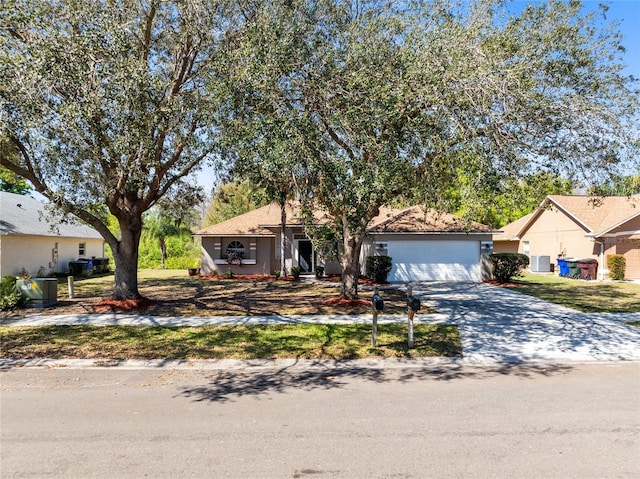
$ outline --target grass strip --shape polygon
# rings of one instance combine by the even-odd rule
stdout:
[[[627,313],[640,312],[640,285],[633,283],[623,283],[592,281],[579,280],[559,277],[552,274],[544,275],[527,274],[512,283],[505,285],[506,288],[580,311],[588,313],[599,313],[604,312]]]
[[[407,326],[402,324],[383,324],[378,327],[377,348],[371,348],[371,325],[359,325],[299,324],[295,325],[257,325],[178,327],[99,326],[68,326],[0,327],[0,356],[4,358],[23,359],[29,358],[78,359],[106,358],[111,359],[254,359],[294,358],[309,359],[353,359],[370,357],[403,358],[434,356],[460,356],[462,352],[458,328],[452,325],[440,325],[418,324],[414,326],[415,348],[407,348]]]

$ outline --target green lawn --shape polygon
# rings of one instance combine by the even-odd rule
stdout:
[[[415,348],[407,349],[407,326],[403,324],[383,324],[378,327],[377,348],[371,348],[371,325],[344,325],[300,324],[295,325],[209,326],[197,327],[77,326],[0,327],[0,358],[48,358],[52,359],[73,358],[83,359],[96,358],[119,359],[218,359],[222,358],[243,359],[301,358],[306,359],[352,359],[370,357],[388,357],[460,356],[462,352],[457,326],[415,324]]]
[[[577,280],[562,278],[554,274],[525,274],[525,276],[516,280],[511,284],[505,285],[507,288],[551,302],[585,312],[640,312],[640,284],[627,282],[608,282]]]

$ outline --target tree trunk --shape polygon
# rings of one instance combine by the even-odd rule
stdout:
[[[159,246],[161,254],[161,269],[165,269],[165,263],[167,254],[165,237],[161,236],[160,238],[159,236]]]
[[[114,289],[112,298],[117,300],[130,299],[140,299],[141,297],[138,288],[138,280],[137,276],[139,244],[142,231],[142,221],[134,219],[130,221],[120,221],[122,237],[115,245],[110,245],[113,252],[115,264],[115,268]]]
[[[281,221],[280,228],[281,226],[280,237],[280,268],[282,277],[287,277],[286,266],[286,261],[285,257],[287,249],[286,246],[286,224],[287,220],[286,205],[286,200],[280,203],[281,213]]]
[[[342,275],[341,299],[358,299],[358,280],[360,273],[360,254],[363,238],[359,235],[351,235],[348,228],[343,228],[344,233],[343,250],[341,257]]]

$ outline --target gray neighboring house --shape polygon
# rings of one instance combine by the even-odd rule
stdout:
[[[71,220],[69,217],[64,223],[60,215],[53,217],[42,202],[30,197],[6,192],[0,192],[0,276],[11,275],[18,275],[24,268],[33,276],[45,276],[55,273],[68,273],[70,262],[81,258],[104,257],[104,241],[100,234],[94,229]]]

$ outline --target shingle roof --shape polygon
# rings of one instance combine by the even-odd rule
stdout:
[[[47,210],[42,202],[30,197],[7,192],[0,192],[0,235],[25,235],[82,238],[101,238],[100,234],[94,229],[74,221],[69,218],[62,222],[62,215],[55,216]]]
[[[531,213],[514,221],[501,228],[499,233],[498,231],[494,237],[494,241],[511,241],[518,240],[517,235],[525,224],[527,224],[533,215],[533,213]]]
[[[606,231],[613,227],[625,222],[640,214],[640,195],[630,196],[593,197],[587,196],[570,196],[552,195],[547,197],[548,200],[584,225],[590,233],[597,235]]]
[[[274,232],[264,227],[263,225],[276,225],[280,223],[280,206],[276,203],[272,203],[263,207],[237,216],[225,221],[209,226],[194,233],[197,236],[214,236],[223,235],[246,236],[274,236]],[[297,213],[298,207],[294,208],[290,202],[287,206],[287,224],[300,224]]]
[[[375,233],[409,233],[450,232],[491,232],[490,227],[477,223],[467,223],[458,218],[446,213],[439,213],[434,210],[425,211],[422,207],[415,206],[403,209],[381,207],[378,215],[372,221],[368,232]],[[280,209],[276,202],[263,207],[200,230],[193,234],[197,236],[274,236],[274,232],[266,227],[277,227],[280,223]],[[287,226],[302,226],[302,222],[298,205],[294,203],[287,206]],[[316,216],[319,223],[327,220],[325,215],[319,212]]]
[[[459,233],[482,232],[489,232],[494,231],[486,225],[476,222],[468,222],[448,213],[439,212],[434,209],[425,209],[420,206],[413,206],[400,210],[389,210],[386,217],[381,214],[373,220],[372,224],[369,228],[369,233]]]
[[[605,233],[611,229],[640,215],[640,195],[626,196],[597,197],[581,195],[566,196],[562,195],[551,195],[546,197],[536,211],[507,225],[502,228],[503,233],[496,240],[517,240],[529,226],[550,203],[554,205],[582,225],[586,234],[598,236]]]

